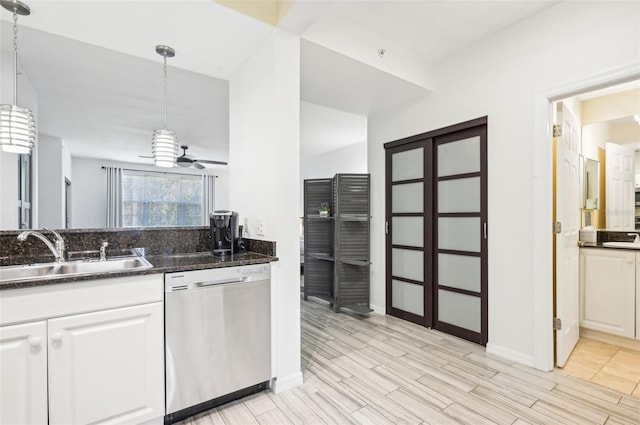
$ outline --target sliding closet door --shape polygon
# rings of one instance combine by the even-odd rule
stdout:
[[[389,314],[485,345],[488,339],[487,206],[487,121],[485,117],[386,144],[386,278],[387,310]]]
[[[426,255],[430,244],[425,234],[430,222],[431,200],[425,193],[426,183],[430,174],[428,166],[431,162],[429,152],[424,141],[420,141],[386,151],[387,183],[387,221],[386,225],[387,239],[387,309],[391,314],[422,325],[431,326],[431,315],[424,307],[431,304],[431,286],[426,277],[431,275],[431,267]]]
[[[434,328],[482,344],[487,343],[487,280],[486,159],[486,126],[445,135],[434,139],[435,155],[435,197],[434,208],[436,212],[434,231],[434,279],[435,283],[434,300]]]

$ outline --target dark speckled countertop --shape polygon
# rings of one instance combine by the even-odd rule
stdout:
[[[175,272],[218,268],[260,264],[278,261],[277,257],[251,252],[242,253],[231,256],[215,256],[210,252],[195,252],[170,255],[153,255],[145,257],[153,266],[152,268],[102,273],[50,277],[48,276],[16,281],[0,282],[0,291],[4,290],[83,281],[100,279]]]

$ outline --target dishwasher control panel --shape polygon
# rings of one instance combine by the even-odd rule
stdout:
[[[254,265],[227,267],[221,267],[208,269],[178,272],[165,273],[165,292],[174,292],[216,285],[244,283],[261,280],[270,280],[270,264],[258,264]]]

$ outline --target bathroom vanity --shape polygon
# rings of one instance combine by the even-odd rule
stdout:
[[[588,329],[628,338],[640,339],[640,251],[629,249],[603,248],[581,248],[580,253],[580,328]]]

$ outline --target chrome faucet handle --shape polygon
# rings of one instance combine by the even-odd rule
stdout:
[[[45,230],[53,234],[56,238],[55,243],[56,250],[57,250],[60,256],[59,262],[64,262],[65,256],[65,244],[64,240],[61,235],[57,232],[53,230],[43,227],[43,230]]]
[[[635,236],[633,243],[640,243],[640,233],[627,233],[628,236]]]
[[[59,255],[58,261],[60,262],[64,262],[65,260],[65,242],[61,235],[57,232],[53,230],[43,227],[43,230],[45,230],[51,233],[55,236],[56,240],[55,241],[55,247]]]
[[[101,243],[100,250],[100,261],[106,261],[106,249],[109,245],[110,244],[106,241],[104,241]]]

